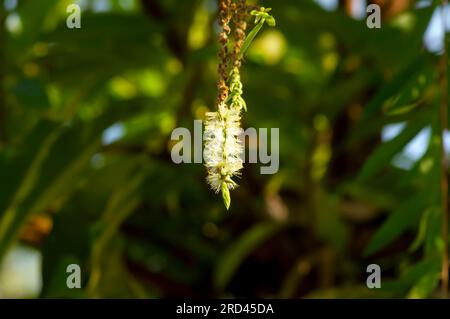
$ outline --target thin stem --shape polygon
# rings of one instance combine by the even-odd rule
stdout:
[[[5,20],[6,14],[3,5],[0,5],[0,149],[5,145],[7,141],[6,126],[6,109],[4,92],[5,92],[4,88],[5,62],[4,56],[6,39],[5,36]]]
[[[441,0],[442,6],[442,14],[444,33],[444,51],[440,60],[440,79],[441,91],[440,114],[441,146],[440,144],[441,158],[441,195],[442,217],[442,228],[443,250],[441,273],[441,292],[443,297],[448,297],[449,281],[449,277],[448,273],[449,265],[448,249],[449,211],[448,206],[449,202],[448,193],[448,175],[447,177],[448,163],[444,145],[444,135],[448,128],[448,74],[447,70],[448,58],[447,37],[446,26],[446,9],[448,4],[448,0]]]

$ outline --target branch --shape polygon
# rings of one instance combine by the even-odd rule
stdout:
[[[5,93],[4,87],[5,65],[5,60],[4,56],[6,39],[5,36],[5,26],[4,28],[6,15],[3,5],[0,5],[0,149],[7,143],[6,124],[6,109],[4,91]]]
[[[441,273],[441,293],[444,298],[448,296],[449,280],[448,270],[449,266],[448,255],[448,251],[449,211],[448,206],[449,202],[448,193],[448,175],[447,177],[448,163],[444,145],[444,135],[448,128],[448,75],[447,68],[448,54],[447,41],[446,18],[445,12],[448,2],[447,0],[441,0],[442,4],[442,13],[444,33],[444,51],[440,60],[440,82],[441,90],[440,113],[440,126],[441,134],[440,141],[441,163],[441,195],[442,217],[442,228],[443,250]]]

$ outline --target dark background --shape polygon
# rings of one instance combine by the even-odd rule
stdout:
[[[0,261],[0,297],[90,297],[149,298],[178,297],[263,297],[288,298],[437,297],[447,236],[442,237],[443,205],[440,186],[448,171],[441,163],[442,107],[445,103],[446,56],[442,51],[442,28],[436,1],[376,1],[382,8],[382,29],[370,29],[366,27],[364,1],[322,1],[324,7],[311,0],[262,1],[258,4],[271,8],[278,25],[274,28],[264,27],[247,54],[241,73],[248,110],[243,116],[243,127],[280,128],[280,171],[273,175],[260,175],[259,164],[246,164],[237,190],[232,192],[232,207],[226,212],[220,197],[210,190],[205,181],[206,171],[201,164],[174,164],[170,157],[170,134],[175,127],[193,128],[193,122],[215,108],[217,51],[216,1],[210,0],[143,0],[79,1],[83,10],[80,30],[66,28],[68,0],[5,0],[1,9],[0,128]],[[382,267],[382,289],[372,291],[366,287],[366,267],[373,262]],[[66,288],[67,264],[78,263],[82,270],[82,289]]]

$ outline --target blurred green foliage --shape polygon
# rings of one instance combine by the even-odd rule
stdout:
[[[202,164],[174,164],[170,157],[170,133],[178,125],[193,129],[193,119],[202,119],[206,111],[214,109],[217,54],[216,2],[211,0],[83,1],[82,29],[68,29],[65,24],[67,0],[19,0],[15,7],[2,9],[0,80],[3,84],[0,100],[0,260],[18,241],[39,251],[42,256],[42,288],[39,297],[125,297],[148,298],[171,297],[436,297],[443,246],[441,232],[440,163],[441,131],[439,125],[439,54],[428,53],[422,39],[437,3],[421,8],[412,7],[383,22],[382,29],[367,29],[365,21],[351,18],[342,7],[328,12],[311,0],[260,1],[276,18],[278,27],[263,29],[249,49],[242,73],[248,111],[244,116],[244,127],[280,127],[280,171],[274,175],[259,175],[259,164],[246,164],[229,212],[225,211],[220,198],[208,189]],[[414,161],[401,151],[425,128],[430,130],[426,153]],[[382,267],[382,290],[366,289],[366,266],[375,262]],[[73,262],[82,267],[83,289],[66,288],[66,267]],[[381,141],[380,133],[388,124],[405,123],[399,135],[388,141]]]

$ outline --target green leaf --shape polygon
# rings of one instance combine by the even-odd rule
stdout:
[[[225,252],[219,260],[216,271],[214,275],[214,280],[216,287],[223,288],[227,286],[240,265],[249,254],[253,251],[261,244],[281,229],[283,224],[277,223],[265,223],[254,226],[248,230],[231,245]]]
[[[25,134],[21,137],[21,141],[16,147],[15,152],[10,152],[6,149],[0,153],[0,218],[4,213],[21,186],[21,181],[23,181],[33,162],[37,153],[44,150],[48,142],[48,136],[56,129],[56,124],[48,121],[39,121]]]
[[[408,293],[407,298],[416,299],[421,299],[429,297],[431,293],[436,290],[438,286],[440,278],[440,273],[438,269],[434,269],[420,278],[413,286]]]
[[[427,204],[426,198],[423,196],[413,196],[399,207],[398,210],[391,214],[381,227],[378,230],[373,237],[365,250],[364,255],[367,256],[374,254],[394,240],[410,227],[418,223],[421,215]]]
[[[419,282],[424,276],[427,276],[427,274],[434,273],[439,270],[440,266],[440,257],[436,256],[432,256],[434,257],[426,258],[411,266],[407,267],[406,271],[401,273],[398,279],[385,281],[382,285],[381,290],[384,291],[389,291],[401,293],[405,293],[409,289]]]
[[[411,123],[409,123],[406,127],[397,137],[390,141],[386,142],[382,144],[373,152],[365,163],[359,174],[358,178],[361,180],[366,180],[372,177],[376,174],[383,168],[388,165],[393,157],[399,152],[403,149],[403,147],[415,137],[425,125],[425,121],[419,119]]]
[[[137,165],[134,173],[130,178],[128,182],[124,185],[117,186],[110,198],[107,204],[101,220],[99,221],[101,231],[95,239],[92,245],[91,262],[91,274],[87,288],[88,293],[95,298],[97,288],[102,278],[104,257],[112,240],[122,224],[135,210],[141,201],[141,193],[140,188],[147,175],[148,170],[143,170],[141,165]],[[139,160],[136,164],[140,164]]]
[[[102,129],[97,123],[92,126],[85,126],[74,125],[70,127],[57,127],[48,136],[28,168],[9,206],[1,217],[0,222],[0,256],[4,254],[6,250],[15,239],[22,226],[32,214],[43,212],[54,204],[62,202],[68,194],[70,194],[79,181],[91,158],[100,147],[100,133]],[[79,133],[83,127],[84,134]]]
[[[35,154],[34,158],[30,165],[27,169],[25,175],[16,191],[14,196],[9,206],[1,216],[0,223],[0,258],[2,257],[18,232],[20,227],[28,215],[27,212],[20,211],[20,206],[33,190],[38,179],[40,172],[45,160],[47,157],[51,147],[61,132],[57,129],[48,135],[37,154]]]
[[[82,186],[77,189],[53,218],[53,226],[52,231],[44,241],[41,249],[43,258],[42,273],[43,283],[41,298],[73,297],[73,289],[68,289],[63,278],[67,278],[66,268],[68,264],[67,259],[76,258],[79,265],[84,269],[88,269],[93,238],[101,238],[108,228],[117,228],[117,217],[112,217],[110,224],[101,220],[106,206],[110,207],[109,211],[112,212],[112,197],[116,203],[119,197],[128,200],[121,195],[119,196],[119,189],[123,188],[123,193],[127,192],[129,185],[133,185],[134,178],[131,174],[137,167],[137,157],[120,157],[113,160],[100,169],[93,172]],[[122,208],[128,208],[121,205],[118,214],[122,214]],[[102,227],[95,227],[101,223]],[[97,234],[95,231],[100,228]]]
[[[420,55],[420,56],[409,64],[396,75],[393,80],[392,80],[383,86],[374,97],[366,106],[364,112],[364,118],[368,118],[375,115],[384,105],[390,98],[398,94],[401,94],[411,79],[415,79],[419,77],[421,72],[423,72],[425,66],[427,66],[428,59],[426,58],[427,56]]]
[[[417,250],[424,242],[426,237],[429,219],[432,212],[432,209],[427,209],[422,215],[417,233],[417,235],[414,241],[410,246],[408,250],[411,253]]]

